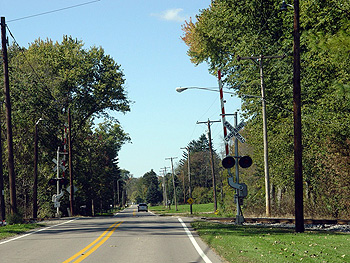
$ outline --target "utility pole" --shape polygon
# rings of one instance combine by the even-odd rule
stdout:
[[[218,120],[220,121],[210,121],[209,118],[207,122],[198,122],[197,120],[197,124],[204,124],[204,123],[208,125],[208,131],[209,143],[210,157],[211,167],[213,186],[213,190],[214,208],[214,212],[218,211],[217,210],[217,204],[216,187],[216,183],[214,167],[213,152],[212,148],[211,131],[211,123],[220,122],[222,121]]]
[[[0,130],[0,218],[1,222],[0,224],[4,222],[6,217],[5,207],[4,190],[3,171],[2,151],[2,147],[1,132],[1,127]],[[0,103],[0,112],[2,109],[2,103]],[[1,119],[0,121],[0,128],[1,126]]]
[[[238,56],[237,59],[238,61],[242,60],[246,60],[250,59],[251,60],[255,63],[257,64],[255,60],[259,61],[258,65],[260,70],[261,88],[262,111],[263,123],[263,131],[264,153],[264,163],[265,183],[265,187],[266,207],[266,216],[270,217],[271,213],[271,208],[270,185],[269,167],[268,158],[268,149],[267,126],[266,108],[265,93],[265,88],[263,70],[263,60],[265,59],[280,58],[284,58],[285,56],[286,55],[280,56],[267,56],[259,55],[261,56],[242,57]]]
[[[13,142],[12,130],[11,109],[10,92],[9,85],[8,64],[7,49],[6,28],[5,17],[1,17],[1,28],[2,50],[3,61],[4,77],[4,93],[5,97],[6,117],[7,134],[8,152],[8,167],[10,191],[10,211],[12,215],[17,214],[16,188],[15,175],[14,165]]]
[[[177,203],[176,190],[175,185],[174,174],[173,163],[173,159],[175,159],[178,157],[170,157],[170,158],[166,158],[166,160],[170,160],[169,159],[171,160],[172,176],[172,179],[174,191],[174,197],[175,207],[175,211],[177,211]]]
[[[118,203],[119,208],[121,206],[120,199],[120,183],[118,183],[124,179],[120,178],[117,180],[117,189]]]
[[[72,146],[71,127],[71,119],[70,108],[68,108],[68,142],[69,160],[69,165],[70,183],[70,206],[71,216],[74,216],[74,191],[73,174],[72,155]]]
[[[299,5],[299,0],[294,0],[294,28],[293,32],[294,36],[293,47],[293,54],[294,58],[293,63],[293,90],[294,134],[294,162],[295,184],[295,220],[296,224],[295,231],[300,233],[305,231],[304,222],[303,195],[303,186],[302,163],[302,151],[301,108],[301,94],[300,71],[300,44]]]
[[[37,202],[37,192],[38,174],[38,170],[37,172],[38,164],[38,125],[42,118],[39,118],[39,119],[35,124],[34,146],[34,175],[33,194],[33,218],[36,219],[37,217],[37,211],[38,207]]]
[[[189,147],[185,147],[180,149],[186,149],[187,151],[188,168],[188,172],[189,188],[189,198],[193,199],[192,198],[192,191],[191,182],[190,165],[190,149]],[[192,201],[190,204],[190,214],[194,213],[193,212],[192,205]]]
[[[57,152],[57,165],[56,180],[57,178],[56,185],[56,196],[60,196],[60,186],[59,182],[60,174],[59,175],[60,171],[60,166],[59,168],[60,160],[60,147],[58,147]],[[60,211],[59,209],[60,205],[57,205],[56,210],[56,214],[57,218],[60,218]],[[54,198],[52,199],[58,202],[59,198],[58,199],[54,199]]]
[[[167,191],[166,186],[165,177],[167,173],[166,171],[168,170],[166,169],[171,167],[165,167],[161,169],[160,169],[163,174],[163,196],[164,206],[166,207],[168,204],[167,195]],[[170,210],[170,207],[169,208]]]

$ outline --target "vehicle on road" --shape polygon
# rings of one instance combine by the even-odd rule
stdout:
[[[138,212],[143,211],[148,212],[148,208],[147,204],[143,203],[139,203],[141,204],[138,204]]]

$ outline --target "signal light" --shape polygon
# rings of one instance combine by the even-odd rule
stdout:
[[[227,169],[234,167],[235,163],[235,159],[231,156],[226,156],[222,161],[222,166]]]
[[[244,156],[240,158],[239,161],[239,165],[243,168],[247,168],[251,166],[252,164],[252,160],[250,156]]]
[[[60,179],[55,178],[51,178],[50,180],[49,178],[48,184],[51,185],[57,185],[57,180],[59,181],[59,185],[61,186],[65,186],[69,183],[68,179],[64,178],[58,178]]]
[[[66,186],[68,183],[68,179],[64,178],[60,178],[59,181],[60,186]]]
[[[55,178],[51,178],[50,180],[49,178],[48,184],[51,185],[56,185],[57,183],[57,179]]]
[[[247,168],[251,166],[252,164],[252,160],[250,156],[241,156],[243,157],[239,157],[239,159],[238,164],[243,168]],[[234,157],[230,156],[226,156],[222,161],[222,166],[227,169],[233,168],[235,164],[235,160]]]

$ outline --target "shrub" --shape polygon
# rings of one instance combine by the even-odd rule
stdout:
[[[11,225],[15,224],[19,224],[23,223],[23,215],[20,213],[16,213],[12,215],[10,214],[8,215],[6,219],[7,223]]]

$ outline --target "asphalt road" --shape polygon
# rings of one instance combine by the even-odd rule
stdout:
[[[191,263],[198,262],[213,263],[224,262],[190,229],[189,220],[185,218],[157,216],[148,212],[137,212],[137,207],[133,206],[112,217],[84,218],[57,221],[51,225],[17,237],[0,241],[0,263],[35,262],[92,262],[96,263],[109,262],[119,262],[123,263],[134,262],[150,262],[154,263],[177,262]]]

